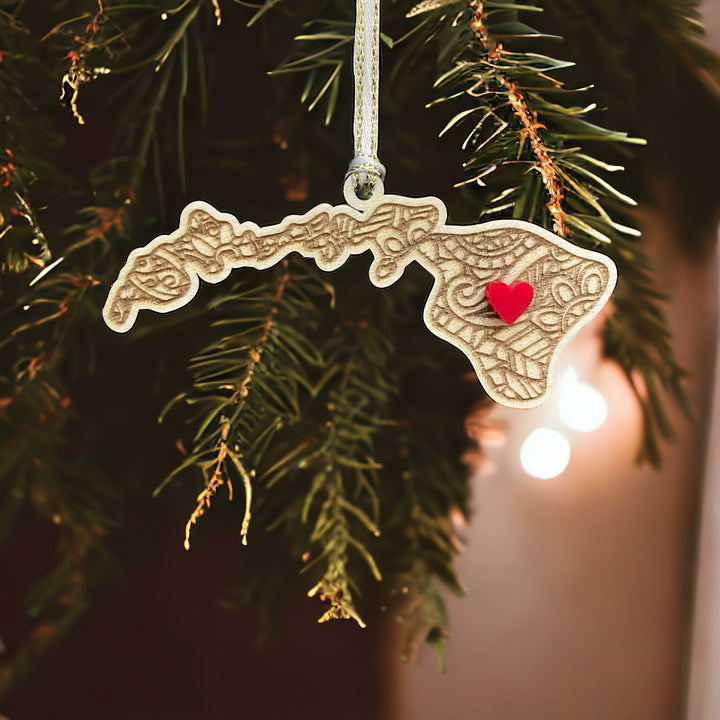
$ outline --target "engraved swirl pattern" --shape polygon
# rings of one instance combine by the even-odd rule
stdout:
[[[302,216],[290,216],[276,226],[261,227],[220,212],[203,202],[192,203],[184,210],[178,230],[132,252],[111,289],[103,313],[108,326],[119,332],[130,330],[141,308],[167,313],[188,303],[196,295],[200,280],[217,284],[237,267],[269,268],[293,251],[314,260],[322,270],[335,270],[352,255],[371,250],[374,256],[369,279],[380,288],[395,283],[410,262],[417,261],[436,278],[423,313],[429,329],[467,354],[487,392],[497,401],[517,407],[537,405],[547,394],[558,352],[581,326],[597,313],[607,300],[617,279],[614,266],[605,256],[575,247],[547,231],[519,221],[500,221],[468,226],[446,225],[446,209],[437,198],[414,199],[387,195],[358,211],[346,205],[321,205]],[[500,319],[485,298],[485,287],[493,281],[530,283],[536,292],[532,304],[512,326]]]
[[[458,347],[479,365],[489,378],[483,385],[491,385],[504,404],[521,404],[545,395],[548,390],[550,367],[557,350],[564,338],[602,306],[602,297],[611,281],[611,271],[606,264],[572,254],[527,231],[494,231],[484,246],[477,236],[453,243],[454,238],[435,235],[427,240],[428,252],[434,252],[435,259],[442,271],[442,277],[435,287],[425,315],[428,326],[442,336],[454,335]],[[509,327],[500,319],[484,297],[485,286],[496,279],[505,282],[523,281],[533,286],[535,294],[532,304],[519,320]],[[483,247],[483,253],[477,253],[476,247]],[[462,259],[463,268],[456,261]]]

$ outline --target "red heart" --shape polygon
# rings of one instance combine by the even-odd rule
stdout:
[[[505,282],[495,281],[488,284],[485,292],[487,300],[502,320],[509,325],[513,324],[525,311],[532,302],[534,295],[533,287],[525,282],[515,281],[509,287]]]

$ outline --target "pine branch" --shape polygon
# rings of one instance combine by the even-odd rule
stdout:
[[[619,266],[620,280],[616,298],[633,297],[646,309],[640,314],[631,309],[626,320],[616,315],[611,322],[615,339],[607,345],[608,355],[620,363],[643,407],[644,439],[638,457],[658,464],[657,435],[668,438],[672,435],[660,397],[650,400],[644,388],[654,388],[658,382],[669,391],[669,398],[683,407],[687,405],[680,380],[683,374],[669,350],[666,325],[651,274],[639,276],[635,268],[647,262],[636,241],[640,234],[631,213],[637,202],[614,186],[609,177],[625,168],[605,158],[622,146],[642,146],[645,141],[597,125],[589,119],[597,108],[592,102],[580,105],[576,99],[590,88],[569,89],[558,76],[573,64],[526,48],[552,37],[520,21],[518,15],[542,12],[542,8],[533,4],[498,0],[432,0],[415,5],[406,15],[420,19],[411,53],[420,39],[438,45],[438,66],[442,69],[435,85],[440,96],[430,105],[441,104],[458,108],[440,135],[466,127],[462,147],[469,155],[464,165],[468,177],[457,183],[457,187],[478,186],[486,188],[482,195],[472,195],[481,217],[513,217],[537,223],[580,245],[609,254]],[[310,109],[327,97],[326,124],[333,116],[344,64],[348,62],[352,27],[345,19],[316,20],[306,23],[313,31],[298,36],[295,52],[276,72],[303,72],[308,74],[303,99],[310,101]],[[674,9],[679,32],[687,33],[694,22],[686,9]],[[636,324],[648,314],[658,319],[643,331],[641,348]]]
[[[25,638],[0,663],[0,696],[5,695],[18,680],[28,672],[34,660],[62,638],[88,606],[90,590],[97,581],[97,575],[92,570],[100,562],[107,563],[108,557],[101,543],[107,532],[117,521],[117,492],[95,466],[72,451],[64,432],[72,410],[72,403],[58,378],[52,371],[35,359],[27,364],[18,376],[19,385],[12,396],[0,398],[0,427],[4,441],[0,449],[0,548],[4,548],[11,539],[15,521],[23,511],[32,508],[38,517],[58,528],[57,552],[58,558],[54,568],[32,588],[26,600],[31,626]]]
[[[596,105],[578,106],[567,101],[586,89],[567,89],[555,75],[572,63],[510,47],[548,36],[517,20],[518,11],[541,11],[541,7],[491,0],[420,3],[408,15],[433,14],[436,24],[429,27],[431,35],[451,25],[457,46],[449,69],[438,78],[436,86],[443,94],[434,102],[461,105],[441,134],[462,125],[470,126],[462,146],[470,155],[464,166],[470,177],[458,185],[488,186],[489,192],[477,200],[483,216],[520,218],[541,225],[578,244],[608,253],[618,265],[620,277],[615,299],[618,310],[606,329],[606,353],[622,366],[643,408],[644,440],[638,457],[658,466],[660,459],[655,433],[667,438],[672,435],[660,397],[654,389],[658,380],[683,410],[687,404],[680,381],[683,374],[673,357],[668,341],[669,333],[650,273],[637,271],[648,262],[635,243],[639,234],[627,210],[637,203],[614,187],[605,176],[624,169],[601,159],[582,146],[641,145],[644,141],[595,125],[587,119]],[[634,307],[623,300],[632,296]]]
[[[0,92],[5,110],[0,121],[4,151],[0,181],[0,229],[3,257],[0,265],[5,304],[0,309],[1,340],[0,421],[12,452],[6,455],[0,469],[0,517],[4,519],[3,540],[10,542],[14,518],[30,506],[37,516],[59,526],[58,560],[54,568],[28,595],[28,612],[33,622],[27,639],[8,654],[0,669],[0,695],[30,669],[33,660],[62,637],[86,609],[90,590],[98,578],[97,567],[108,563],[101,539],[114,522],[116,498],[111,482],[69,447],[65,427],[73,412],[73,398],[65,382],[74,362],[87,371],[87,335],[80,339],[83,326],[97,319],[94,267],[106,276],[113,272],[115,241],[130,234],[129,209],[136,196],[111,161],[106,174],[98,173],[93,201],[80,210],[78,223],[72,224],[73,207],[84,198],[78,187],[58,171],[59,138],[47,121],[57,100],[50,53],[62,43],[61,32],[42,44],[15,19],[0,11],[0,33],[4,50],[0,57]],[[124,36],[113,35],[100,6],[95,14],[62,26],[64,32],[82,28],[66,38],[69,68],[64,70],[72,108],[79,115],[77,91],[82,84],[106,72],[99,71],[126,49]],[[45,237],[52,234],[56,255],[53,259]],[[45,206],[51,197],[52,215]]]
[[[340,325],[325,345],[322,357],[309,341],[318,313],[308,313],[308,301],[314,305],[319,298],[300,294],[312,289],[311,276],[298,283],[285,267],[274,292],[256,296],[253,288],[216,305],[227,312],[229,302],[237,303],[245,314],[215,323],[217,327],[235,327],[237,331],[208,347],[191,362],[195,390],[172,400],[203,407],[192,451],[165,482],[189,466],[198,466],[205,474],[205,485],[186,530],[204,513],[217,489],[237,476],[257,478],[262,487],[257,493],[261,526],[301,525],[313,519],[308,543],[320,548],[303,572],[317,572],[317,567],[324,567],[319,580],[308,594],[331,602],[320,622],[333,618],[353,618],[364,627],[353,601],[353,583],[349,567],[351,554],[363,559],[377,581],[381,577],[374,559],[358,533],[379,534],[376,524],[378,511],[372,436],[389,421],[382,417],[392,395],[392,386],[385,377],[388,346],[366,322]],[[311,407],[319,402],[329,415],[315,430],[321,437],[309,440],[305,431],[297,442],[293,425],[311,426],[318,421]],[[309,478],[300,513],[290,491],[300,492],[299,477]],[[302,316],[305,329],[300,333],[294,322]],[[316,379],[305,373],[315,367]],[[244,472],[243,462],[254,469]],[[283,484],[296,477],[290,488]]]
[[[323,576],[307,594],[330,603],[330,607],[318,622],[324,622],[330,618],[353,619],[362,627],[366,626],[354,606],[352,591],[353,582],[348,567],[351,549],[366,564],[375,580],[382,580],[376,561],[365,543],[354,536],[357,532],[374,537],[381,535],[377,526],[379,507],[376,489],[379,465],[375,459],[374,438],[381,429],[390,423],[388,416],[395,385],[388,373],[388,355],[391,350],[383,336],[365,321],[338,327],[324,350],[329,375],[323,382],[329,389],[327,408],[330,414],[326,427],[326,435],[319,450],[313,456],[308,468],[313,480],[303,508],[303,521],[308,519],[319,495],[322,499],[310,538],[310,544],[319,544],[321,549],[305,570],[321,562],[324,567]]]
[[[52,168],[60,146],[60,138],[43,121],[39,112],[40,102],[30,89],[49,84],[49,75],[45,71],[30,33],[9,14],[0,10],[0,93],[4,110],[0,119],[0,244],[2,248],[0,259],[0,279],[5,272],[22,273],[32,268],[45,266],[51,260],[51,253],[34,204],[31,194],[39,174],[44,175]]]
[[[240,532],[245,545],[250,516],[251,479],[277,432],[283,427],[297,422],[300,417],[299,395],[312,386],[307,372],[320,363],[320,357],[317,351],[293,325],[294,318],[307,310],[307,298],[304,293],[313,288],[311,280],[302,288],[303,275],[292,276],[285,260],[275,285],[236,292],[213,305],[230,316],[218,321],[213,326],[226,333],[228,327],[233,329],[193,358],[189,368],[193,377],[193,391],[183,393],[172,400],[160,418],[177,402],[199,407],[201,412],[197,417],[198,428],[193,441],[193,450],[159,487],[156,493],[181,471],[191,466],[199,466],[205,477],[205,487],[198,498],[198,504],[187,525],[185,545],[188,550],[190,528],[210,505],[211,498],[221,485],[227,483],[231,494],[233,477],[242,481],[246,492],[246,511]],[[277,480],[286,470],[275,462],[272,476]],[[245,470],[246,461],[253,469]]]
[[[189,0],[165,11],[154,3],[112,2],[98,2],[98,11],[64,21],[53,28],[44,38],[56,51],[64,51],[69,64],[61,80],[61,100],[67,103],[80,124],[86,121],[77,108],[81,86],[103,77],[110,87],[110,101],[118,105],[118,132],[115,140],[114,189],[125,186],[131,190],[124,194],[130,198],[140,194],[139,186],[152,162],[161,210],[165,200],[160,155],[171,152],[177,157],[178,175],[181,192],[185,192],[185,106],[191,77],[197,81],[201,111],[207,107],[203,33],[197,29],[206,19],[205,8],[212,7],[216,26],[221,24],[220,8],[215,0]],[[163,117],[175,108],[176,136],[171,147],[162,142],[167,133],[157,133]],[[191,68],[192,59],[197,63],[197,68]],[[170,97],[176,91],[176,99]]]
[[[236,441],[234,449],[230,449],[229,438],[237,436],[237,426],[248,401],[256,371],[262,371],[260,365],[263,352],[273,330],[278,309],[290,278],[287,261],[283,261],[284,272],[277,282],[277,288],[270,301],[270,307],[258,339],[247,355],[249,359],[244,371],[244,376],[226,403],[224,400],[221,407],[233,411],[229,416],[221,415],[219,422],[219,433],[217,457],[214,462],[214,470],[206,485],[198,498],[198,505],[187,524],[185,536],[185,548],[190,549],[189,536],[191,527],[210,505],[210,499],[220,485],[224,483],[226,462],[230,461],[239,473],[245,487],[246,499],[246,508],[241,530],[242,543],[246,545],[249,525],[252,488],[249,474],[245,468],[238,454],[240,446]],[[194,365],[195,369],[202,366],[205,370],[196,383],[196,387],[201,384],[205,387],[209,384],[219,389],[227,389],[233,386],[223,380],[219,385],[216,377],[218,364],[209,360],[217,352],[218,348],[213,348],[210,353],[205,353]],[[195,450],[198,457],[206,454],[208,443],[200,443]],[[229,476],[227,482],[232,501],[232,486]],[[220,410],[213,408],[212,415],[216,417]],[[213,369],[208,375],[207,368]],[[214,440],[215,434],[208,436]]]
[[[313,19],[305,22],[303,26],[304,32],[294,37],[295,45],[292,54],[269,74],[278,76],[299,73],[307,76],[300,100],[307,105],[308,111],[312,111],[322,100],[326,99],[325,125],[329,125],[335,115],[342,82],[350,84],[352,76],[352,58],[354,30],[354,20],[352,3],[338,5],[331,3],[333,12],[341,13],[343,17],[329,18],[320,15],[326,9],[321,5],[312,7]],[[380,40],[387,48],[393,48],[405,38],[395,40],[386,33],[380,32]]]
[[[383,529],[392,545],[391,565],[392,581],[389,591],[404,627],[403,660],[413,659],[423,642],[432,645],[437,652],[441,667],[443,663],[442,640],[447,634],[449,623],[440,587],[444,586],[459,597],[466,593],[453,570],[453,562],[461,547],[452,518],[465,517],[468,491],[465,475],[445,455],[434,447],[431,438],[437,436],[441,419],[430,414],[416,416],[398,425],[397,452],[402,464],[397,495],[387,499],[387,504],[392,504],[393,512]]]
[[[297,44],[295,53],[275,69],[271,74],[279,75],[291,73],[299,73],[308,74],[301,99],[311,112],[326,97],[325,125],[329,124],[335,113],[344,68],[350,67],[353,38],[353,23],[351,19],[343,20],[330,20],[320,19],[305,25],[305,32],[294,37]]]

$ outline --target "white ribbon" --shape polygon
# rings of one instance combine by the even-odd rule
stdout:
[[[378,133],[378,105],[380,38],[380,0],[356,0],[356,10],[353,60],[355,84],[354,94],[355,102],[353,127],[354,131],[354,149],[355,155],[348,168],[346,179],[353,176],[356,188],[367,186],[374,186],[377,179],[385,180],[385,168],[377,157]]]

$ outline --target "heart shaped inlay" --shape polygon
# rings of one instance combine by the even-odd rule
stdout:
[[[525,311],[532,302],[534,295],[533,287],[528,283],[519,281],[513,282],[509,287],[505,282],[495,281],[487,285],[485,293],[488,302],[502,320],[509,325],[513,324]]]

